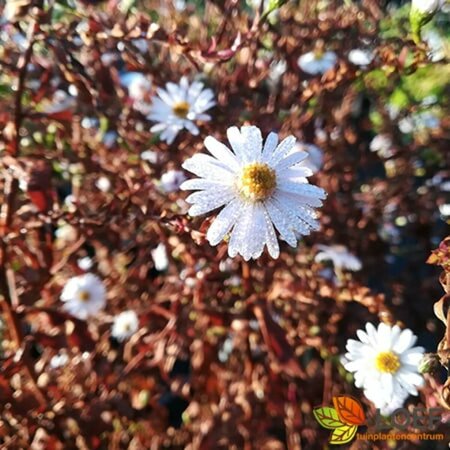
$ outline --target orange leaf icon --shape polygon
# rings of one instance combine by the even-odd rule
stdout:
[[[365,415],[363,410],[359,402],[351,397],[347,396],[339,396],[337,397],[333,397],[333,404],[338,414],[340,420],[344,423],[351,425],[361,425],[365,423]]]

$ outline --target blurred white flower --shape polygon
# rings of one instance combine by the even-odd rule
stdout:
[[[335,66],[337,61],[337,56],[333,51],[319,52],[312,51],[307,53],[300,56],[298,60],[298,65],[300,69],[307,73],[312,75],[323,74]]]
[[[439,210],[441,215],[446,219],[450,217],[450,204],[448,203],[444,204],[439,205]]]
[[[413,133],[415,131],[432,130],[440,127],[440,119],[431,111],[421,111],[405,117],[399,121],[398,125],[401,132],[405,134]]]
[[[103,192],[107,192],[109,191],[111,187],[111,183],[109,179],[103,175],[96,180],[95,185],[99,190]]]
[[[449,45],[437,31],[433,29],[426,29],[422,34],[423,39],[426,43],[429,49],[428,56],[432,62],[436,62],[440,61],[444,59],[448,53],[449,49]]]
[[[359,66],[365,66],[369,65],[372,61],[374,57],[373,52],[368,50],[358,49],[354,49],[349,52],[348,57],[349,61],[353,64]]]
[[[153,259],[156,270],[161,271],[163,271],[167,269],[169,265],[169,262],[166,247],[163,243],[160,243],[156,248],[151,251],[152,259]]]
[[[93,262],[92,258],[86,256],[77,260],[77,264],[80,269],[84,271],[89,271],[93,266]]]
[[[380,134],[375,136],[372,140],[370,144],[370,150],[373,152],[377,152],[380,156],[384,158],[390,158],[393,154],[392,148],[393,146],[391,138],[385,134]]]
[[[176,170],[169,170],[162,175],[160,181],[160,186],[163,191],[167,193],[178,191],[182,183],[186,180],[186,176],[182,171]]]
[[[52,369],[56,369],[64,366],[68,363],[69,359],[68,355],[64,352],[65,353],[59,353],[53,356],[50,361],[50,366]]]
[[[88,273],[83,275],[74,277],[68,280],[64,287],[60,297],[61,301],[65,302],[64,309],[74,316],[81,320],[85,320],[89,317],[96,315],[105,305],[106,301],[106,290],[101,280],[94,274]]]
[[[315,262],[332,261],[335,269],[342,270],[359,271],[362,267],[361,261],[355,256],[349,252],[345,246],[339,245],[325,246],[327,245],[319,245],[317,246],[321,251],[315,255]]]
[[[71,225],[66,223],[62,223],[55,231],[55,234],[56,238],[61,240],[64,241],[71,241],[75,240],[77,236],[77,232],[75,228]]]
[[[286,61],[282,60],[278,61],[272,61],[269,68],[268,81],[271,88],[274,88],[279,82],[282,76],[286,71],[287,69],[287,65]]]
[[[147,151],[142,152],[140,156],[142,160],[149,162],[149,163],[154,164],[158,162],[159,156],[158,152],[150,150],[145,150]]]
[[[233,151],[209,135],[203,143],[212,156],[204,154],[196,154],[184,163],[182,167],[202,178],[188,180],[182,184],[181,189],[198,190],[185,200],[193,205],[189,210],[189,215],[196,216],[204,214],[224,206],[208,230],[206,237],[211,245],[216,245],[230,233],[228,253],[231,258],[239,254],[246,260],[260,257],[266,245],[270,255],[274,258],[279,257],[279,248],[275,228],[288,244],[295,248],[299,236],[308,234],[319,227],[314,208],[321,206],[326,194],[324,190],[308,183],[306,177],[313,175],[310,169],[297,167],[307,156],[306,152],[297,152],[289,154],[297,141],[291,135],[278,144],[278,134],[269,133],[264,145],[261,132],[256,126],[244,126],[240,129],[234,126],[227,130],[227,135]]]
[[[173,143],[179,131],[185,128],[194,135],[199,135],[199,130],[194,121],[199,120],[208,121],[212,118],[204,112],[216,104],[213,91],[210,89],[204,89],[204,84],[195,80],[191,85],[186,77],[182,77],[179,85],[170,82],[166,84],[166,89],[158,88],[157,91],[158,96],[153,96],[151,111],[147,118],[158,123],[151,127],[150,131],[156,133],[161,132],[160,138],[169,144]]]
[[[347,362],[343,364],[347,371],[354,373],[356,387],[364,389],[364,394],[376,407],[388,412],[395,406],[403,403],[409,394],[418,395],[417,388],[423,385],[423,379],[418,370],[418,365],[422,359],[424,351],[423,347],[413,347],[417,339],[410,329],[401,330],[397,325],[391,327],[381,322],[377,329],[370,323],[366,323],[366,331],[358,330],[357,334],[359,341],[351,339],[347,341],[346,348],[348,352],[345,356]]]
[[[441,7],[445,0],[412,0],[411,5],[411,9],[419,12],[423,14],[429,15],[433,14]]]
[[[54,114],[59,113],[65,111],[69,111],[74,109],[76,105],[76,98],[70,95],[66,92],[62,90],[58,90],[54,92],[51,102],[47,103],[42,109],[43,112],[47,114]]]
[[[130,337],[138,330],[139,326],[139,321],[138,317],[134,311],[129,310],[121,313],[115,316],[113,325],[112,326],[111,335],[120,342],[124,341]]]
[[[146,95],[151,91],[152,83],[148,78],[141,74],[141,76],[136,75],[131,81],[128,86],[128,92],[130,97],[134,100],[141,100],[145,99]]]

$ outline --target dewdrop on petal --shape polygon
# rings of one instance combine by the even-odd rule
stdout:
[[[182,167],[200,177],[186,181],[181,185],[181,189],[198,191],[188,196],[186,201],[192,205],[189,211],[190,216],[203,215],[223,206],[205,236],[211,245],[216,245],[229,235],[228,253],[231,258],[239,254],[246,260],[259,258],[266,246],[271,257],[277,259],[280,253],[276,232],[292,247],[296,247],[298,238],[320,228],[314,208],[321,206],[326,194],[324,190],[314,185],[309,184],[306,177],[311,176],[313,171],[299,164],[307,158],[308,154],[302,151],[291,152],[297,142],[293,136],[289,136],[279,143],[278,135],[274,132],[269,134],[264,144],[260,129],[254,126],[230,127],[227,134],[232,150],[211,136],[207,137],[203,143],[212,156],[205,154],[197,154],[185,161]]]

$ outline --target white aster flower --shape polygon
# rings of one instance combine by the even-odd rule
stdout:
[[[107,177],[103,176],[101,176],[97,181],[96,179],[95,185],[99,190],[103,192],[107,192],[109,191],[111,187],[111,183],[109,179]]]
[[[317,246],[321,251],[315,255],[315,262],[332,261],[335,269],[342,270],[358,271],[362,269],[362,264],[360,260],[355,256],[349,252],[345,246],[339,245],[325,246],[327,245],[319,245]]]
[[[52,357],[50,361],[50,367],[53,369],[57,369],[64,366],[69,362],[69,358],[66,352],[60,352]]]
[[[370,322],[365,325],[366,331],[358,330],[357,335],[360,341],[351,339],[347,341],[346,348],[348,352],[345,356],[348,362],[343,364],[347,371],[354,372],[355,384],[358,388],[362,388],[366,397],[374,403],[376,407],[387,411],[397,404],[403,402],[409,394],[418,395],[417,388],[423,385],[423,379],[418,370],[418,365],[422,359],[424,351],[423,347],[413,347],[417,339],[410,329],[401,330],[397,325],[391,327],[381,322],[377,330]]]
[[[90,270],[93,266],[94,262],[93,263],[93,259],[88,256],[86,256],[77,260],[77,264],[80,269],[86,271]]]
[[[208,230],[206,237],[211,245],[216,245],[229,234],[228,255],[234,258],[238,253],[246,260],[260,257],[266,245],[270,255],[274,258],[279,257],[279,247],[275,231],[291,246],[295,247],[299,237],[319,228],[314,207],[320,207],[326,195],[324,190],[308,183],[306,177],[313,175],[310,169],[298,166],[307,156],[306,152],[299,151],[289,154],[297,141],[291,135],[278,144],[278,134],[269,133],[264,145],[260,129],[254,126],[244,126],[240,129],[233,126],[226,131],[232,150],[209,135],[203,143],[212,156],[204,154],[197,154],[183,163],[183,167],[201,178],[183,182],[181,189],[199,191],[192,194],[185,200],[193,205],[189,210],[190,216],[198,216],[224,206]]]
[[[368,50],[360,49],[354,49],[349,52],[348,57],[349,61],[353,64],[359,66],[368,66],[372,61],[374,57],[373,52]]]
[[[124,341],[130,337],[138,330],[139,326],[139,321],[138,317],[134,311],[129,310],[121,313],[116,316],[113,323],[111,332],[112,336],[120,342]]]
[[[86,320],[87,318],[96,314],[105,306],[106,300],[106,290],[101,280],[94,274],[88,273],[83,275],[74,277],[68,280],[64,287],[60,299],[65,302],[64,309],[74,316],[82,320]]]
[[[307,53],[300,56],[298,60],[298,65],[300,69],[307,73],[312,75],[323,74],[335,66],[337,61],[337,56],[334,52],[330,51],[321,52],[321,51],[316,52],[312,51]]]
[[[387,158],[392,157],[393,153],[392,149],[393,145],[391,138],[385,134],[379,134],[374,137],[370,143],[370,151],[378,153],[380,157]]]
[[[170,144],[174,141],[179,131],[186,129],[194,135],[199,135],[199,130],[194,121],[199,120],[208,121],[212,118],[204,112],[216,104],[213,91],[210,89],[204,89],[204,84],[196,80],[190,85],[186,77],[182,77],[179,85],[170,82],[166,84],[166,89],[158,88],[157,91],[158,96],[154,96],[152,102],[151,111],[147,118],[158,123],[152,126],[150,131],[156,133],[161,132],[160,138]]]
[[[169,170],[162,175],[160,181],[160,186],[163,191],[167,193],[178,191],[182,183],[186,180],[186,176],[182,171],[176,170]]]
[[[140,154],[141,159],[148,162],[148,163],[155,164],[158,162],[159,158],[159,153],[155,151],[150,150],[146,150]]]
[[[155,268],[155,269],[159,271],[163,271],[167,269],[169,265],[169,262],[167,254],[166,246],[162,243],[160,243],[156,248],[151,251],[152,258],[154,262]]]
[[[423,14],[424,14],[428,15],[433,14],[441,7],[445,0],[412,0],[411,5],[411,9],[415,10]]]

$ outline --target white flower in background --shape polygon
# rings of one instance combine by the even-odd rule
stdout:
[[[72,225],[62,222],[55,231],[55,237],[60,240],[63,241],[69,242],[70,241],[74,241],[77,237],[77,231]]]
[[[160,181],[160,186],[163,191],[167,193],[178,191],[182,183],[186,180],[186,176],[182,171],[176,170],[169,170],[162,175]]]
[[[155,151],[149,150],[145,150],[147,151],[142,152],[140,156],[142,160],[146,161],[152,164],[154,164],[158,162],[159,157],[159,153]]]
[[[444,0],[412,0],[411,5],[411,9],[420,12],[420,13],[429,15],[433,14],[441,7],[444,2]]]
[[[398,122],[399,129],[402,133],[407,134],[417,131],[432,130],[440,127],[440,119],[431,111],[421,111],[405,117]]]
[[[128,92],[130,97],[134,100],[145,100],[147,96],[151,90],[152,84],[148,78],[143,75],[139,76],[137,75],[132,78],[128,86]]]
[[[114,321],[111,332],[112,336],[120,342],[124,341],[130,337],[138,330],[139,326],[139,321],[138,317],[134,311],[129,310],[121,313],[114,317]]]
[[[384,134],[380,134],[375,136],[372,140],[370,144],[370,151],[378,153],[380,157],[387,158],[391,157],[394,154],[392,150],[393,144],[391,139],[388,135]]]
[[[421,31],[423,26],[431,20],[434,15],[444,4],[446,0],[412,0],[409,18],[410,20],[411,29],[414,41],[418,44],[421,40]]]
[[[101,280],[94,274],[88,273],[83,275],[74,277],[68,280],[64,287],[60,297],[61,301],[65,302],[64,309],[74,316],[81,320],[85,320],[89,317],[95,315],[105,306],[106,300],[106,290]]]
[[[361,261],[355,256],[349,252],[345,246],[339,245],[325,246],[327,245],[319,245],[317,246],[321,251],[315,255],[315,262],[332,261],[335,269],[342,270],[359,271],[362,267]]]
[[[121,74],[120,79],[121,85],[127,88],[129,96],[133,103],[133,108],[145,115],[149,113],[151,109],[150,103],[151,99],[151,90],[152,84],[149,78],[140,72],[126,72]]]
[[[381,322],[377,330],[370,322],[365,325],[366,331],[358,330],[357,334],[359,341],[351,339],[347,341],[346,348],[348,352],[345,356],[347,362],[343,364],[347,371],[354,373],[356,387],[364,389],[364,394],[378,408],[388,409],[403,402],[409,394],[418,395],[417,388],[423,385],[423,379],[418,370],[418,365],[422,359],[425,350],[421,347],[413,347],[417,339],[410,329],[401,330],[397,325],[391,327]]]
[[[195,80],[191,85],[186,77],[182,77],[179,85],[170,82],[166,84],[166,89],[158,88],[157,91],[158,96],[153,97],[151,109],[148,119],[159,123],[152,126],[150,131],[156,133],[161,132],[160,138],[170,144],[174,141],[177,135],[182,129],[186,129],[194,135],[199,135],[199,130],[194,121],[199,120],[208,121],[212,118],[204,112],[216,104],[213,91],[210,89],[204,89],[204,84]]]
[[[439,209],[441,216],[445,219],[449,218],[450,216],[450,204],[448,203],[444,204],[439,205]]]
[[[359,66],[368,66],[372,61],[374,57],[374,55],[372,51],[360,49],[354,49],[349,52],[348,57],[349,61],[353,64]]]
[[[105,176],[101,176],[97,181],[96,179],[95,185],[100,191],[104,192],[108,192],[111,188],[111,184],[110,180],[106,177]]]
[[[86,256],[77,260],[77,264],[80,269],[84,271],[89,271],[93,266],[93,259],[88,256]]]
[[[283,74],[285,73],[287,69],[287,65],[286,61],[282,60],[278,61],[272,61],[269,68],[268,81],[268,83],[271,89],[274,89],[278,84]]]
[[[50,367],[53,369],[57,369],[64,366],[69,362],[69,358],[66,352],[60,352],[52,357],[50,361]]]
[[[322,51],[312,51],[307,53],[300,56],[298,60],[298,65],[300,69],[307,73],[312,75],[323,74],[335,66],[337,61],[337,56],[334,52],[330,51],[320,52]]]
[[[428,56],[432,62],[437,62],[442,60],[446,58],[449,53],[449,45],[445,39],[434,29],[428,29],[423,32],[422,35],[424,41],[427,45],[429,49]]]
[[[76,105],[76,98],[70,95],[66,92],[62,90],[58,90],[54,92],[51,102],[47,103],[42,109],[43,112],[47,114],[54,114],[59,113],[65,111],[69,111],[74,109]]]
[[[155,268],[155,269],[159,271],[163,271],[167,269],[169,265],[169,262],[166,247],[163,243],[160,243],[156,248],[151,251],[152,258],[154,262]]]
[[[296,246],[299,237],[319,228],[314,207],[320,207],[326,195],[324,190],[308,183],[306,177],[313,175],[310,169],[298,166],[307,156],[306,152],[289,153],[294,148],[296,141],[293,136],[286,137],[280,144],[276,133],[269,133],[264,145],[260,129],[254,126],[244,126],[240,129],[233,126],[226,131],[233,152],[226,146],[211,136],[207,137],[203,143],[212,156],[197,153],[183,164],[183,168],[201,177],[183,182],[181,189],[200,191],[190,194],[186,200],[193,205],[189,210],[190,216],[198,216],[224,206],[208,230],[206,237],[211,245],[216,245],[229,234],[228,255],[234,258],[238,253],[246,260],[260,257],[266,245],[270,255],[274,258],[279,257],[279,247],[275,231],[277,229],[282,239],[292,246]]]

